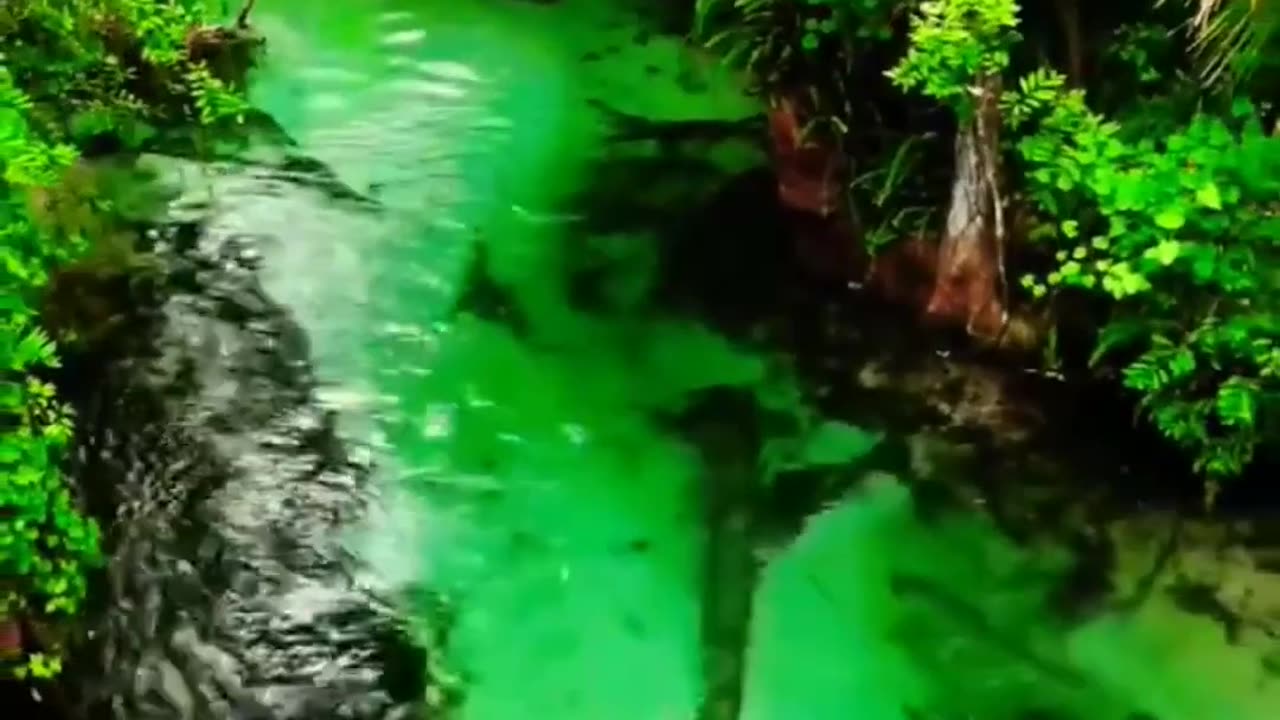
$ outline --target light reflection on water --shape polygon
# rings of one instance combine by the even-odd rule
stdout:
[[[585,139],[573,155],[549,140],[578,113],[565,69],[500,20],[491,29],[427,24],[426,11],[315,12],[285,2],[262,9],[259,20],[271,40],[273,60],[258,84],[255,98],[352,189],[376,201],[378,209],[355,211],[317,193],[228,180],[218,191],[225,233],[270,230],[265,277],[271,293],[295,312],[309,332],[325,387],[321,402],[341,410],[348,434],[377,455],[382,499],[358,542],[377,586],[445,589],[465,602],[452,647],[453,660],[473,675],[466,720],[548,717],[557,720],[648,720],[687,716],[697,701],[697,530],[691,501],[700,469],[688,449],[655,426],[649,415],[666,399],[715,381],[750,382],[743,358],[702,333],[672,330],[656,317],[622,329],[562,308],[562,276],[537,273],[554,266],[554,248],[576,218],[553,207],[558,191],[590,179],[573,177],[590,150]],[[921,535],[907,508],[879,497],[847,511],[857,520],[824,517],[825,546],[810,536],[776,566],[765,589],[747,717],[751,720],[905,719],[903,704],[951,690],[958,713],[978,708],[984,720],[1001,720],[1038,691],[1066,707],[1094,707],[1090,720],[1119,720],[1149,670],[1113,666],[1098,687],[1076,694],[1047,690],[1051,682],[983,645],[986,627],[947,628],[945,613],[933,609],[935,646],[913,656],[889,638],[904,613],[887,589],[889,559],[911,541],[930,577],[945,577],[948,563],[929,558],[958,547],[980,552],[991,544],[990,528],[958,532],[951,544]],[[532,320],[556,337],[556,347],[531,347],[498,324],[450,318],[476,243],[538,271],[514,274],[537,304]],[[1050,635],[1052,660],[1071,664],[1087,638],[1149,665],[1121,633],[1113,646],[1093,635]],[[1161,720],[1208,720],[1190,698],[1165,689]],[[1002,620],[1024,639],[1046,632],[1047,618],[1028,605]],[[847,599],[835,605],[806,593],[805,573],[821,571]],[[682,362],[664,363],[621,343],[672,351]],[[644,555],[619,551],[639,538],[655,549]],[[1262,719],[1215,708],[1213,720]],[[990,595],[965,597],[971,605],[991,611]],[[929,676],[955,663],[957,682]],[[715,377],[720,362],[730,377]]]

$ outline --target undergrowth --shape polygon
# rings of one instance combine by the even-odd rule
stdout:
[[[1149,48],[1153,31],[1122,27],[1115,33],[1119,42],[1109,53],[1131,67],[1132,88],[1148,97],[1122,105],[1116,118],[1090,108],[1085,88],[1072,88],[1063,73],[1043,65],[1004,81],[1011,87],[1000,97],[1000,112],[1006,131],[1005,162],[1021,182],[1014,189],[1033,220],[1030,241],[1054,257],[1047,271],[1025,273],[1020,283],[1034,303],[1051,303],[1064,294],[1095,296],[1106,302],[1090,364],[1097,370],[1117,374],[1124,387],[1136,393],[1140,410],[1173,445],[1188,454],[1195,470],[1206,480],[1209,501],[1223,482],[1242,475],[1261,444],[1274,441],[1280,374],[1280,138],[1266,128],[1243,83],[1188,95],[1176,65],[1161,73]],[[919,85],[933,98],[969,100],[984,72],[1008,75],[1012,31],[1020,24],[1021,8],[1011,0],[942,0],[923,3],[911,27],[911,51],[889,75]]]
[[[158,129],[189,121],[211,125],[242,116],[247,106],[228,79],[218,77],[205,62],[216,48],[217,36],[208,34],[202,4],[169,0],[9,0],[0,7],[0,585],[0,623],[25,619],[33,627],[74,617],[86,597],[88,572],[102,560],[98,525],[82,513],[66,484],[61,465],[73,433],[71,410],[57,398],[48,376],[59,364],[57,341],[40,324],[39,312],[43,291],[57,269],[80,256],[94,243],[92,218],[107,209],[75,181],[83,148],[105,138],[125,147],[137,147]],[[59,673],[61,648],[42,637],[41,651],[1,659],[0,676],[47,677]]]
[[[1016,226],[1015,308],[1053,323],[1072,307],[1071,328],[1090,324],[1094,336],[1090,366],[1072,369],[1113,378],[1136,396],[1139,410],[1205,480],[1209,500],[1223,483],[1245,474],[1260,451],[1280,452],[1280,145],[1273,101],[1280,83],[1272,50],[1280,38],[1275,8],[1266,3],[1122,2],[1094,9],[1072,0],[1043,5],[1004,0],[699,0],[698,31],[732,63],[745,67],[766,95],[806,99],[807,120],[838,129],[838,151],[848,154],[851,219],[869,250],[921,234],[898,219],[918,205],[944,206],[955,182],[928,174],[914,151],[963,134],[977,122],[997,244],[1004,248],[1005,216]],[[1051,370],[1061,370],[1054,329],[1045,344]],[[867,201],[863,177],[882,184]],[[1000,294],[1009,295],[1000,251]],[[868,80],[868,70],[891,82],[888,88]]]

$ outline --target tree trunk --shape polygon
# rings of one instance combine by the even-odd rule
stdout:
[[[1078,0],[1053,0],[1063,35],[1068,80],[1072,87],[1081,87],[1083,83],[1084,65],[1084,53]]]
[[[829,218],[840,209],[843,156],[838,150],[803,134],[803,120],[795,103],[786,97],[780,97],[773,102],[768,115],[774,165],[778,178],[779,198],[785,207]]]
[[[1007,286],[1004,275],[1004,253],[1005,233],[998,167],[999,83],[997,78],[985,78],[976,85],[980,95],[973,116],[961,123],[955,142],[955,169],[947,221],[939,251],[937,275],[926,313],[941,320],[962,323],[971,335],[986,339],[998,338],[1005,326]]]
[[[23,634],[20,622],[10,618],[0,618],[0,659],[8,660],[20,656],[23,649]]]

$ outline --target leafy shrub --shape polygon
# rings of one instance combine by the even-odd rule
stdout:
[[[1122,371],[1125,386],[1141,394],[1143,407],[1164,435],[1193,454],[1195,467],[1215,483],[1241,473],[1266,433],[1266,410],[1273,414],[1280,376],[1280,140],[1265,132],[1250,103],[1239,100],[1228,119],[1202,114],[1164,141],[1126,139],[1122,126],[1089,111],[1080,92],[1061,92],[1061,78],[1043,73],[1006,102],[1016,120],[1040,107],[1046,112],[1037,131],[1021,141],[1019,151],[1029,168],[1029,195],[1045,215],[1056,222],[1057,267],[1043,278],[1028,276],[1022,282],[1037,297],[1056,287],[1103,294],[1115,301],[1113,320],[1101,331],[1095,363],[1127,351],[1131,356]]]
[[[86,570],[100,561],[99,528],[78,511],[59,468],[72,434],[71,414],[41,375],[59,365],[55,341],[39,326],[36,310],[44,287],[57,267],[79,256],[90,245],[78,212],[64,213],[65,205],[81,211],[67,181],[79,158],[76,142],[107,135],[125,139],[142,135],[140,128],[192,119],[208,124],[240,117],[247,107],[226,81],[190,55],[191,39],[203,20],[198,6],[169,0],[15,0],[0,7],[0,223],[0,579],[0,620],[21,616],[66,617],[78,611],[86,594]],[[57,655],[32,655],[10,670],[18,676],[50,676],[61,667]]]
[[[190,56],[199,29],[207,21],[204,2],[175,0],[17,0],[0,9],[0,34],[6,54],[0,59],[14,75],[15,83],[33,100],[32,117],[41,133],[82,137],[100,132],[136,135],[138,127],[194,119],[208,122],[240,116],[248,107],[223,79],[210,76],[206,65]]]
[[[32,104],[14,85],[8,70],[0,66],[0,168],[4,172],[0,193],[0,351],[0,578],[0,616],[10,617],[32,611],[50,615],[75,613],[85,593],[84,567],[98,560],[98,528],[78,513],[62,480],[58,465],[71,434],[70,412],[54,399],[53,388],[36,374],[58,365],[54,343],[37,324],[32,302],[56,262],[68,258],[84,244],[79,238],[56,238],[33,224],[26,202],[35,193],[55,186],[76,157],[74,150],[64,145],[49,145],[34,136],[25,116]]]
[[[928,189],[928,146],[912,123],[901,121],[883,101],[888,82],[881,71],[896,58],[902,39],[897,31],[912,5],[888,0],[697,0],[695,36],[709,48],[721,54],[725,62],[745,70],[757,91],[773,100],[786,99],[802,124],[801,141],[815,137],[842,155],[840,161],[847,171],[845,200],[854,225],[873,251],[901,236],[918,233],[933,214],[934,199]]]
[[[1083,90],[1067,89],[1063,75],[1047,68],[1028,73],[1000,97],[1001,120],[1017,140],[1011,150],[1025,184],[1016,195],[1033,205],[1041,224],[1033,236],[1050,241],[1056,262],[1049,272],[1025,274],[1021,285],[1038,301],[1068,290],[1109,299],[1110,317],[1099,333],[1092,364],[1103,369],[1116,362],[1125,387],[1140,394],[1140,407],[1166,437],[1189,454],[1213,491],[1222,481],[1242,473],[1260,444],[1274,435],[1280,376],[1280,139],[1266,132],[1253,105],[1241,99],[1227,112],[1187,117],[1171,111],[1157,118],[1129,112],[1123,124],[1089,109]],[[922,4],[911,26],[912,48],[889,75],[901,88],[918,90],[956,110],[962,121],[987,89],[981,79],[1006,73],[1019,19],[1014,0],[940,0]],[[1160,40],[1150,27],[1133,27],[1108,55],[1132,67],[1136,87],[1181,92],[1186,83],[1162,80],[1150,65]],[[1160,141],[1152,137],[1155,126],[1174,129]]]
[[[922,93],[956,110],[962,119],[972,116],[977,95],[973,87],[982,77],[999,76],[1009,65],[1009,47],[1019,38],[1016,32],[1018,5],[1014,0],[943,0],[923,3],[911,20],[911,46],[907,54],[887,75],[903,90],[919,89]]]
[[[842,121],[848,112],[849,90],[845,84],[856,62],[869,46],[892,38],[892,23],[898,4],[887,0],[697,0],[695,32],[709,48],[722,53],[726,62],[744,68],[764,94],[790,96],[807,104],[806,111],[810,119],[846,131]]]

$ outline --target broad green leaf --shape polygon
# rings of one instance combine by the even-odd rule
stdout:
[[[1167,230],[1177,230],[1181,228],[1185,225],[1186,219],[1182,209],[1175,207],[1170,207],[1158,212],[1154,218],[1156,224],[1160,227]]]
[[[1164,266],[1169,266],[1179,257],[1182,247],[1181,243],[1175,240],[1166,240],[1161,242],[1156,246],[1144,252],[1144,257],[1154,260]]]
[[[1196,200],[1199,205],[1215,210],[1222,210],[1222,199],[1217,184],[1211,182],[1201,187],[1196,193]]]
[[[1089,360],[1090,366],[1095,366],[1110,353],[1131,347],[1151,337],[1152,329],[1150,324],[1142,318],[1119,320],[1107,324],[1100,332],[1093,352]]]
[[[1236,375],[1230,379],[1219,388],[1216,398],[1216,411],[1220,420],[1228,426],[1245,428],[1253,427],[1255,420],[1258,390],[1257,385]]]

